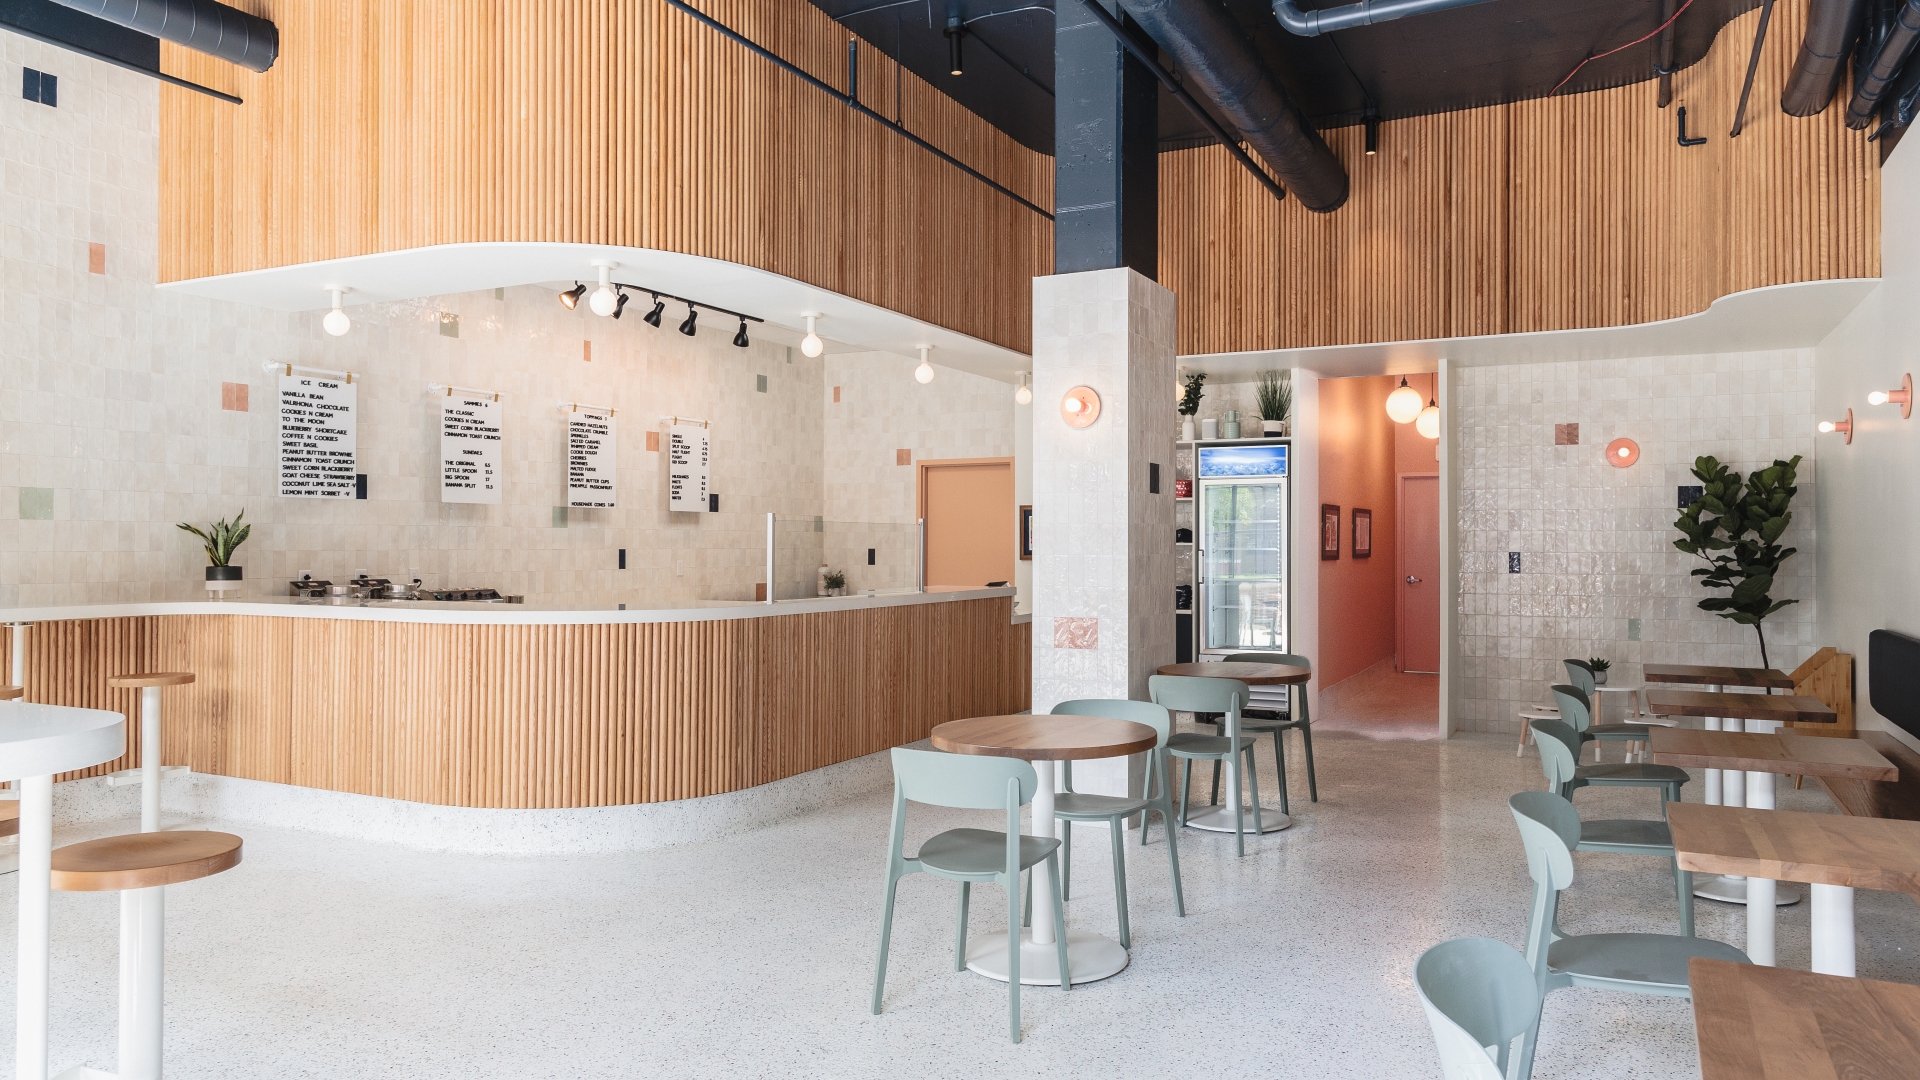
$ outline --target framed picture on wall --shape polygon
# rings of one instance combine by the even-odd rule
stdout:
[[[1021,505],[1019,509],[1019,560],[1033,560],[1032,516],[1033,509],[1031,505]]]
[[[1321,559],[1326,560],[1336,560],[1340,559],[1341,543],[1341,507],[1333,504],[1321,504],[1322,526]]]
[[[1371,509],[1355,508],[1352,512],[1352,558],[1362,559],[1371,557]]]

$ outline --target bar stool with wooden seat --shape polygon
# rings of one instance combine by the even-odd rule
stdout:
[[[5,686],[0,686],[0,701],[7,701],[20,699],[24,692],[23,687],[15,685],[9,685]]]
[[[242,838],[224,832],[182,831],[121,834],[54,849],[51,882],[53,890],[79,892],[121,891],[122,897],[118,1071],[112,1073],[79,1065],[60,1074],[55,1080],[158,1080],[162,1076],[164,971],[164,887],[221,873],[241,862]]]
[[[142,785],[141,832],[154,832],[160,829],[161,733],[160,691],[163,687],[185,685],[196,681],[192,673],[167,672],[163,673],[137,673],[112,676],[108,680],[109,686],[120,689],[137,688],[141,690],[140,753],[139,781]],[[131,780],[135,770],[123,770],[109,779],[122,781]]]

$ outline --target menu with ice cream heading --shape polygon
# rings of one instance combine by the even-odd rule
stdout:
[[[278,494],[283,497],[353,499],[356,495],[357,458],[356,388],[350,381],[313,375],[284,374],[279,377],[279,471]]]

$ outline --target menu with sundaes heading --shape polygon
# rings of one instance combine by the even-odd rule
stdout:
[[[284,374],[279,377],[279,471],[278,494],[283,497],[314,498],[356,498],[357,389],[350,381],[312,375]]]
[[[503,496],[502,465],[501,407],[496,397],[447,396],[442,399],[441,417],[442,502],[453,503],[500,504]]]

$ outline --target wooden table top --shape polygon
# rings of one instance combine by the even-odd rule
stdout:
[[[1642,677],[1646,683],[1662,683],[1754,687],[1791,690],[1794,686],[1792,678],[1776,669],[1674,664],[1644,664]]]
[[[1680,867],[1694,871],[1903,892],[1920,897],[1920,822],[1674,802],[1668,806],[1668,819]]]
[[[8,685],[6,686],[0,686],[0,700],[12,700],[17,699],[23,696],[23,687]]]
[[[1657,714],[1813,723],[1836,723],[1838,718],[1832,708],[1813,697],[1669,690],[1664,688],[1647,690],[1646,699],[1649,710]]]
[[[157,673],[138,673],[122,674],[109,677],[108,685],[115,688],[140,688],[173,686],[191,684],[196,680],[194,674],[182,672],[159,672]]]
[[[1652,762],[1686,768],[1707,768],[1837,777],[1888,782],[1899,780],[1900,772],[1892,762],[1862,740],[1786,733],[1768,734],[1655,727],[1651,733]]]
[[[1156,673],[1165,676],[1204,677],[1234,679],[1251,685],[1306,684],[1311,678],[1311,670],[1290,665],[1240,662],[1202,662],[1163,665]]]
[[[1890,1080],[1912,1076],[1920,1056],[1920,986],[1697,958],[1688,963],[1702,1080]]]
[[[1122,756],[1150,750],[1159,738],[1153,728],[1130,721],[1084,716],[1019,714],[954,720],[938,725],[930,732],[933,746],[946,752],[975,755],[1015,757],[1031,761],[1081,760]]]

